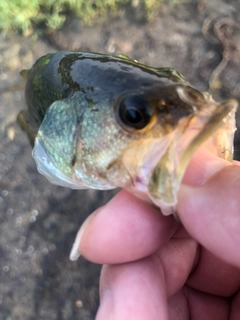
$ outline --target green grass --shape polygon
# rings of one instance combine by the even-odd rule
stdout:
[[[54,29],[60,28],[66,18],[67,14],[72,13],[81,19],[85,24],[91,24],[96,18],[105,16],[109,9],[114,15],[118,10],[119,6],[130,5],[137,1],[129,0],[0,0],[0,29],[4,32],[11,30],[25,34],[27,34],[37,26],[46,27]],[[164,0],[137,0],[138,4],[145,12],[147,18],[151,18],[156,10],[156,8],[160,6]],[[171,0],[166,3],[176,3],[183,2],[183,0]]]

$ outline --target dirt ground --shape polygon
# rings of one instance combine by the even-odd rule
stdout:
[[[46,35],[36,40],[34,35],[24,38],[11,34],[6,36],[0,35],[0,320],[41,320],[45,319],[70,320],[74,319],[93,320],[99,303],[98,286],[100,267],[81,258],[76,262],[71,262],[68,257],[77,230],[88,214],[112,197],[113,192],[75,191],[52,185],[37,172],[35,164],[31,156],[31,148],[25,135],[19,128],[15,120],[18,113],[24,106],[23,80],[19,77],[19,71],[23,68],[29,68],[38,57],[46,53],[64,49],[75,49],[113,54],[124,53],[141,62],[154,66],[171,66],[181,72],[196,87],[201,90],[208,90],[210,86],[214,93],[215,98],[240,97],[240,0],[225,1],[217,0],[205,1],[207,4],[202,1],[195,1],[172,8],[163,6],[154,19],[147,23],[143,21],[142,14],[138,7],[129,7],[123,16],[116,18],[109,17],[98,25],[84,28],[79,21],[71,18],[60,31]],[[240,134],[236,134],[236,150],[235,157],[240,160]]]

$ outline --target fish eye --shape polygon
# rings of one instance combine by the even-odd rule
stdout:
[[[131,128],[139,130],[145,128],[148,124],[150,121],[152,115],[151,108],[147,101],[142,98],[143,97],[137,96],[126,96],[119,104],[117,110],[120,121],[125,125]]]

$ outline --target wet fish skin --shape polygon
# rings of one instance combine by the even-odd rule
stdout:
[[[217,104],[207,95],[200,92],[191,86],[180,73],[170,68],[152,68],[139,63],[124,56],[116,57],[94,53],[74,52],[62,52],[47,55],[37,60],[32,69],[25,74],[27,78],[25,95],[27,107],[24,113],[25,120],[36,137],[33,154],[39,170],[53,183],[78,189],[85,188],[107,189],[122,187],[163,207],[176,205],[176,195],[186,166],[193,153],[188,147],[192,141],[198,146],[227,121],[234,132],[234,114],[236,107],[236,102],[232,100],[224,105]],[[209,127],[205,135],[201,134],[205,127]],[[174,156],[174,150],[178,150],[178,155]],[[183,168],[176,174],[178,166]],[[195,132],[196,122],[199,132]],[[218,117],[213,117],[217,110]],[[185,156],[184,165],[182,160]]]

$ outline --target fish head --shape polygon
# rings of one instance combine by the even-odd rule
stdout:
[[[206,144],[209,149],[217,155],[230,160],[232,156],[232,143],[235,126],[234,117],[237,106],[237,101],[230,99],[222,103],[215,102],[210,95],[197,90],[172,69],[154,69],[118,58],[108,60],[108,67],[98,60],[91,61],[88,77],[76,78],[73,62],[71,69],[71,81],[79,85],[80,90],[74,90],[66,98],[54,101],[47,109],[37,134],[33,151],[33,156],[37,164],[38,170],[48,178],[52,183],[76,189],[92,188],[97,189],[111,189],[119,187],[126,189],[138,196],[159,206],[165,214],[173,213],[173,208],[177,202],[177,194],[186,168],[193,154],[200,145]]]

